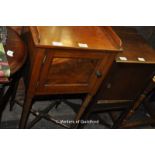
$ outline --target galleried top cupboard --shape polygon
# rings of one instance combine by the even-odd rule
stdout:
[[[121,49],[121,41],[118,37],[113,31],[110,27],[61,27],[57,27],[30,27],[30,34],[28,40],[31,73],[29,73],[30,78],[29,79],[33,80],[33,88],[36,88],[35,94],[48,94],[71,93],[86,93],[92,91],[97,81],[103,77],[106,73],[115,56]]]
[[[32,98],[36,95],[63,94],[70,94],[85,93],[93,96],[96,92],[107,73],[113,62],[117,53],[122,51],[122,43],[120,39],[110,27],[84,26],[52,26],[48,27],[47,26],[43,27],[29,27],[29,31],[27,37],[27,42],[29,54],[29,66],[27,70],[27,76],[26,95],[21,122],[21,127],[24,126],[28,111],[31,104]]]

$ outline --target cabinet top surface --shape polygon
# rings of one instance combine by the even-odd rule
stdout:
[[[105,50],[118,51],[122,50],[121,45],[122,47],[122,43],[120,39],[112,29],[111,27],[107,27],[89,26],[36,26],[34,27],[30,27],[30,29],[35,45],[40,47],[59,48],[71,48],[86,49]]]
[[[124,51],[117,56],[116,61],[122,63],[134,63],[151,64],[155,64],[155,50],[151,47],[148,44],[142,37],[134,28],[124,27],[112,27],[122,40],[123,44],[123,47]],[[126,58],[126,60],[122,59],[121,61],[121,58]]]

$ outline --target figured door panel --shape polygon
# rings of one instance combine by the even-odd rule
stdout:
[[[65,58],[52,57],[50,58],[48,57],[42,69],[42,71],[39,84],[39,91],[41,91],[56,93],[65,92],[63,93],[72,92],[88,92],[89,89],[92,85],[94,78],[97,78],[95,73],[96,73],[97,68],[99,65],[101,61],[101,59],[97,58],[69,58],[65,57]]]
[[[51,66],[49,70],[47,80],[45,81],[45,85],[51,85],[68,84],[81,84],[86,85],[90,82],[90,78],[96,67],[98,63],[98,60],[96,59],[80,59],[70,58],[54,58],[51,63]]]

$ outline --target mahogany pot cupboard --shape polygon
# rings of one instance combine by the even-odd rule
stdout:
[[[148,44],[134,28],[126,27],[113,27],[114,30],[121,39],[123,43],[122,45],[123,51],[117,55],[103,85],[102,86],[100,94],[104,94],[102,98],[104,100],[115,100],[128,101],[132,101],[139,95],[146,85],[148,81],[154,72],[155,70],[155,50],[148,45]],[[126,60],[121,60],[120,57],[126,58]]]
[[[96,94],[93,98],[92,102],[87,110],[87,118],[89,113],[95,112],[99,112],[104,111],[109,109],[113,120],[116,122],[117,115],[111,111],[115,111],[126,108],[131,107],[131,105],[138,102],[138,106],[140,104],[139,99],[143,94],[144,90],[149,86],[153,76],[155,75],[155,51],[137,31],[137,30],[131,27],[113,27],[113,29],[121,39],[123,43],[122,45],[123,49],[123,52],[119,53],[116,57],[105,79],[98,90]],[[144,123],[144,119],[143,121],[137,120],[139,121],[129,123],[128,121],[123,127],[131,127],[142,124]],[[150,107],[146,107],[151,109],[151,104],[147,104]],[[118,124],[115,124],[115,128],[118,127]],[[148,122],[145,119],[145,124]]]
[[[28,62],[28,66],[26,70],[26,92],[20,124],[20,128],[25,128],[26,126],[31,107],[32,107],[32,101],[35,96],[53,95],[74,94],[79,94],[83,93],[86,94],[85,98],[74,120],[80,120],[80,119],[93,96],[95,95],[100,85],[105,78],[114,61],[117,54],[122,52],[122,42],[118,36],[111,27],[85,26],[73,27],[75,26],[59,26],[41,27],[35,26],[37,27],[29,27],[26,36],[26,40],[28,49],[29,57]]]

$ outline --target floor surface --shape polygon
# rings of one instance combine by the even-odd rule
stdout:
[[[9,110],[10,106],[8,103],[3,113],[2,118],[1,128],[4,129],[18,129],[19,121],[21,116],[22,108],[22,107],[17,104],[15,104],[12,111]],[[70,125],[73,120],[75,116],[75,112],[73,110],[70,106],[63,102],[61,102],[61,103],[57,108],[55,107],[51,110],[50,110],[48,114],[50,114],[55,120],[59,122],[63,122],[66,125]],[[84,127],[82,128],[87,129],[108,129],[110,124],[111,125],[112,125],[112,121],[110,115],[109,117],[108,113],[103,113],[99,114],[100,118],[109,125],[103,125],[96,117],[92,117],[92,120],[90,121],[84,122],[83,120]],[[64,129],[64,127],[57,125],[57,124],[47,120],[43,119],[42,119],[36,123],[32,128],[33,129]],[[33,109],[41,111],[42,110],[49,105],[53,104],[56,102],[53,100],[50,100],[46,101],[36,101],[33,105]],[[16,99],[17,100],[22,104],[24,99],[24,89],[23,84],[21,79],[20,84],[17,92]],[[142,107],[139,111],[139,113],[134,116],[135,120],[143,115],[146,115],[145,111]],[[82,100],[78,99],[67,100],[73,103],[75,105],[80,105]],[[32,121],[35,118],[34,115],[30,114],[28,123]],[[139,128],[153,128],[150,126],[144,126],[142,127],[136,127]]]

